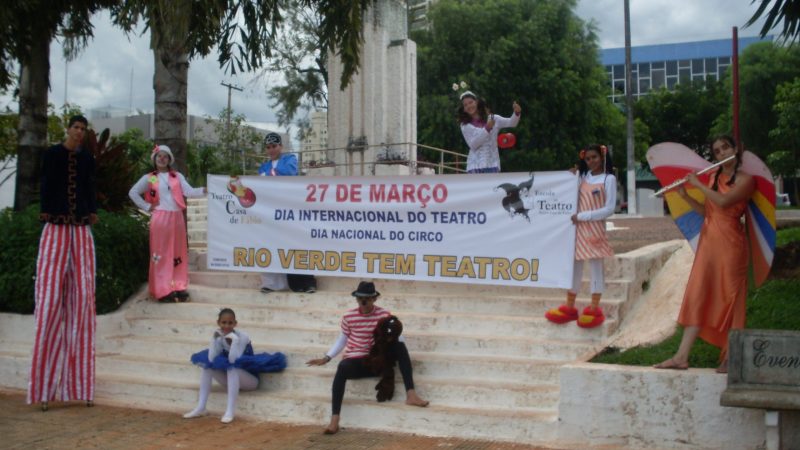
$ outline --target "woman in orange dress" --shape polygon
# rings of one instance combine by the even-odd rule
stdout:
[[[705,201],[700,203],[690,196],[682,186],[677,193],[704,219],[693,265],[677,322],[685,328],[678,352],[671,358],[653,367],[657,368],[684,370],[688,368],[688,359],[691,348],[697,337],[721,349],[719,373],[727,373],[728,332],[732,329],[740,329],[745,327],[745,304],[747,288],[748,245],[742,218],[755,187],[755,181],[750,175],[740,170],[742,153],[736,149],[735,141],[730,136],[720,136],[713,141],[712,150],[714,157],[718,162],[735,154],[736,158],[724,164],[710,177],[708,186],[702,184],[694,174],[688,175],[688,181],[705,195]]]

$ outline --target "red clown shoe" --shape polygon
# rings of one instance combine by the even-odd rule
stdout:
[[[550,321],[557,324],[563,324],[568,322],[573,321],[578,319],[578,310],[565,304],[555,308],[551,309],[545,313],[545,317]]]
[[[584,328],[594,328],[601,325],[604,321],[605,317],[602,310],[599,306],[597,307],[587,306],[583,311],[583,312],[577,320],[577,326]]]

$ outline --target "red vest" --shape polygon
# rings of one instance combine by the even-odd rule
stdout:
[[[184,197],[179,179],[176,171],[169,170],[168,182],[171,194],[177,205],[182,209],[186,209]],[[152,204],[159,204],[159,180],[157,172],[153,171],[148,179],[148,183],[149,185],[144,197],[145,201]]]

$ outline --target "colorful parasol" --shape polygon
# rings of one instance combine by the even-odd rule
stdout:
[[[750,245],[751,264],[755,285],[759,287],[766,279],[773,260],[776,237],[775,208],[775,189],[771,173],[764,163],[755,155],[746,151],[743,156],[741,169],[753,177],[756,184],[755,191],[748,204],[746,212],[748,234]],[[662,185],[666,186],[684,177],[690,172],[696,173],[712,164],[685,146],[677,143],[660,143],[650,148],[647,153],[647,159],[651,169]],[[704,219],[696,212],[678,195],[676,189],[664,193],[671,214],[681,232],[695,251]],[[684,186],[690,196],[702,203],[705,199],[701,191],[686,182]],[[697,176],[701,182],[707,183],[714,171]]]

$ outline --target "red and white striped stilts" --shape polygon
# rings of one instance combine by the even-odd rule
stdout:
[[[89,225],[61,225],[46,223],[41,236],[37,264],[37,273],[35,287],[35,335],[27,400],[28,404],[42,402],[44,410],[46,402],[58,399],[62,401],[85,400],[89,404],[93,402],[95,382],[95,338],[96,320],[95,297],[95,254],[93,237]]]

